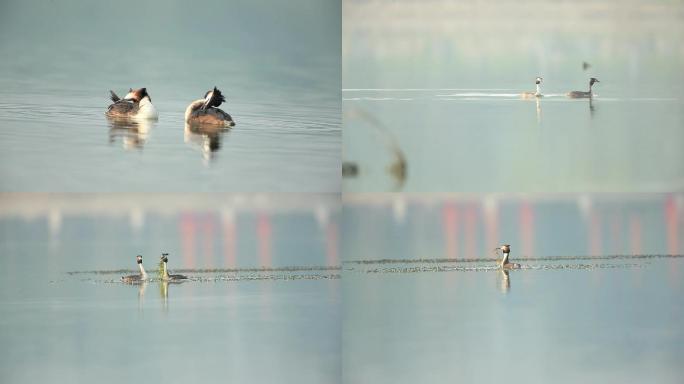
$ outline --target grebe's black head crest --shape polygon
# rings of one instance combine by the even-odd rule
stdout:
[[[599,80],[593,77],[590,80],[590,85],[592,85],[597,82],[601,82]]]
[[[541,77],[537,77],[536,80],[536,84],[540,84],[542,82],[543,78]]]
[[[137,255],[136,258],[138,264],[141,264],[142,262],[142,257],[141,255]]]
[[[144,97],[148,97],[151,103],[151,98],[147,92],[146,88],[144,87],[138,91],[140,95],[139,101],[140,99],[141,101]]]
[[[220,107],[221,103],[225,102],[225,97],[221,93],[215,85],[213,89],[205,93],[205,99],[204,103],[201,108],[206,109],[209,107]]]

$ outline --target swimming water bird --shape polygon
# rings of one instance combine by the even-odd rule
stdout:
[[[109,106],[106,115],[111,118],[125,118],[148,119],[158,119],[158,113],[151,101],[151,99],[145,88],[140,88],[135,90],[129,89],[129,92],[122,100],[117,94],[110,90],[110,98],[114,103]]]
[[[537,77],[535,81],[536,87],[536,91],[534,92],[523,92],[521,95],[522,98],[530,98],[537,97],[535,98],[544,97],[541,93],[540,85],[543,79],[544,78],[538,77]]]
[[[225,98],[218,89],[215,87],[206,93],[204,98],[193,101],[187,108],[185,112],[185,122],[192,124],[210,124],[231,127],[235,126],[235,123],[229,114],[218,108],[225,100]]]
[[[161,260],[163,263],[162,280],[167,281],[171,281],[184,280],[188,279],[187,276],[182,275],[178,274],[172,274],[174,275],[169,274],[167,267],[168,257],[167,259],[168,253],[162,253]]]
[[[137,262],[140,272],[140,274],[136,275],[121,276],[121,280],[126,283],[140,283],[145,281],[148,277],[146,273],[142,264],[142,256],[137,254],[136,258]]]
[[[572,91],[568,93],[567,94],[568,97],[573,98],[593,98],[592,87],[595,83],[599,82],[599,80],[593,77],[590,80],[589,86],[589,90],[588,92],[580,91]]]
[[[505,244],[497,248],[494,249],[497,250],[501,250],[503,254],[503,258],[500,263],[500,268],[505,269],[518,269],[521,267],[520,264],[514,263],[510,263],[508,260],[509,255],[510,251],[510,246],[509,244]]]

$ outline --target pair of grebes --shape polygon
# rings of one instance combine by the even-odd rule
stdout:
[[[185,122],[189,124],[206,124],[231,127],[235,125],[234,121],[230,115],[224,111],[218,108],[226,100],[219,89],[215,87],[211,90],[206,92],[204,98],[193,101],[186,109],[185,114]],[[158,119],[158,113],[151,101],[151,98],[145,87],[134,90],[132,89],[121,99],[117,94],[110,90],[110,97],[113,102],[105,113],[109,118]]]
[[[148,280],[148,276],[143,266],[143,260],[141,255],[137,255],[136,259],[140,272],[139,274],[135,275],[122,276],[121,278],[122,282],[127,283],[141,283]],[[182,275],[178,274],[169,274],[167,267],[168,257],[168,253],[162,253],[161,258],[161,279],[164,281],[175,281],[188,280],[187,276]]]
[[[566,96],[570,98],[593,98],[592,88],[595,83],[599,82],[599,80],[593,77],[589,80],[589,90],[585,92],[586,91],[572,91],[567,93]],[[535,82],[536,84],[536,91],[524,92],[520,95],[524,98],[535,98],[543,97],[543,94],[541,92],[541,84],[544,78],[537,77]]]

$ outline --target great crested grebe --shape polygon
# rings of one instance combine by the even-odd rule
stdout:
[[[151,99],[145,88],[140,88],[135,90],[129,89],[129,93],[122,99],[117,96],[114,92],[110,90],[110,98],[114,103],[109,106],[106,115],[112,118],[125,118],[148,119],[158,119],[158,113],[151,101]]]
[[[503,258],[500,263],[500,268],[505,269],[518,269],[521,267],[520,264],[514,263],[510,263],[508,260],[509,255],[510,251],[510,246],[509,244],[505,244],[497,248],[494,249],[497,250],[501,250],[503,254]]]
[[[573,98],[593,98],[592,87],[595,83],[600,82],[599,80],[593,77],[590,80],[589,86],[589,90],[588,92],[580,91],[572,91],[568,93],[567,94],[568,97]]]
[[[540,85],[543,80],[543,78],[539,77],[537,77],[535,81],[536,87],[536,91],[534,92],[523,92],[521,95],[522,98],[532,98],[537,97],[535,98],[544,97],[541,93]]]
[[[199,99],[192,102],[187,108],[185,114],[185,122],[192,124],[208,124],[226,126],[231,127],[235,126],[235,123],[229,114],[218,108],[225,100],[225,98],[218,89],[215,87],[206,93],[204,99]]]
[[[126,283],[140,283],[145,281],[148,277],[146,273],[142,264],[142,256],[137,254],[136,258],[137,262],[140,272],[140,274],[136,275],[121,276],[121,280]]]
[[[162,263],[163,261],[163,265],[162,280],[167,281],[183,280],[188,279],[187,276],[182,275],[178,274],[172,274],[174,275],[169,274],[167,267],[168,257],[167,259],[168,253],[162,253],[161,258]]]

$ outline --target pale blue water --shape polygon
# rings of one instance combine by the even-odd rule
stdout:
[[[684,53],[684,8],[681,2],[614,1],[570,2],[505,1],[483,2],[476,1],[436,2],[374,0],[345,2],[343,34],[343,105],[345,124],[343,160],[358,164],[359,176],[345,179],[343,189],[347,192],[537,192],[542,193],[585,192],[667,192],[684,188],[684,159],[678,143],[684,142],[682,127],[684,104]],[[406,178],[398,181],[388,169],[395,161],[391,141],[403,152],[407,165]],[[594,101],[569,99],[564,94],[574,90],[588,90],[589,77],[598,77]],[[535,90],[535,77],[542,76],[542,100],[522,100],[519,93]],[[588,62],[591,66],[584,71],[581,63]]]
[[[339,2],[302,0],[288,3],[203,1],[190,3],[177,1],[95,3],[84,1],[47,2],[37,1],[13,1],[0,4],[0,136],[0,189],[7,191],[46,191],[87,192],[140,191],[337,192],[340,187],[340,6]],[[122,96],[128,88],[146,87],[161,117],[142,129],[114,129],[104,117],[110,88]],[[185,133],[183,118],[185,107],[216,85],[228,101],[220,107],[232,115],[237,124],[232,130],[211,137]]]
[[[340,381],[340,310],[339,263],[336,250],[339,204],[333,196],[314,195],[304,198],[276,196],[249,197],[226,195],[170,195],[158,196],[113,194],[96,196],[42,195],[4,196],[0,209],[0,325],[0,379],[4,384],[47,381],[65,382],[180,381],[292,382],[313,383]],[[189,276],[187,283],[165,285],[155,279],[144,286],[120,284],[120,275],[134,273],[135,255],[141,253],[148,273],[154,278],[161,251],[169,252],[169,269]]]
[[[504,197],[485,199],[423,196],[357,197],[346,200],[343,221],[343,356],[344,383],[478,382],[483,383],[571,383],[582,381],[638,383],[642,382],[679,383],[684,375],[679,357],[684,353],[684,307],[682,303],[684,260],[684,207],[682,195],[588,195],[564,198]],[[511,261],[522,265],[522,269],[510,271],[507,276],[497,269],[493,248],[504,242],[512,244]]]

